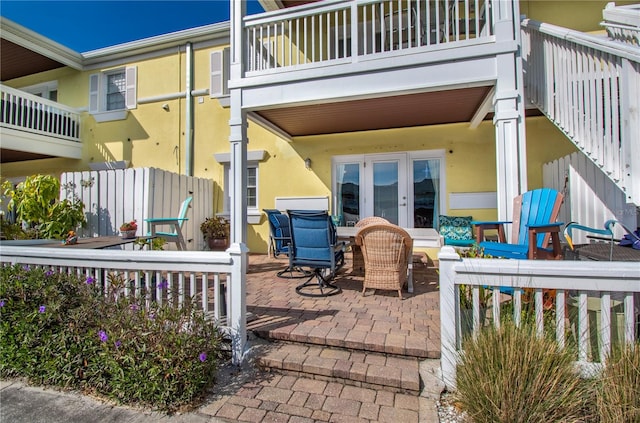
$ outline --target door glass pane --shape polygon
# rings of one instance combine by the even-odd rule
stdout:
[[[336,180],[337,201],[335,214],[337,215],[338,225],[349,226],[353,226],[360,218],[360,163],[349,163],[347,164],[338,164],[336,169],[337,181]]]
[[[439,203],[440,163],[436,158],[431,160],[416,160],[413,162],[414,220],[414,227],[419,228],[430,228],[437,227],[437,218],[439,214]]]
[[[373,162],[374,215],[382,217],[386,219],[391,223],[398,224],[398,169],[399,165],[397,161],[391,162]]]

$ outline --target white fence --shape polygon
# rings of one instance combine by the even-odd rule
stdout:
[[[526,19],[522,24],[522,45],[527,101],[535,105],[550,119],[624,191],[628,201],[640,202],[640,113],[640,48],[571,30]]]
[[[245,17],[243,22],[247,40],[247,72],[264,71],[272,69],[298,67],[304,65],[326,63],[330,61],[356,61],[358,56],[374,54],[426,46],[438,46],[451,43],[490,38],[493,34],[493,21],[491,9],[494,0],[405,0],[401,2],[396,0],[365,0],[337,1],[333,0],[313,3],[290,9]]]
[[[225,252],[197,252],[92,250],[12,246],[0,245],[0,265],[16,264],[46,267],[58,271],[93,277],[99,286],[107,288],[113,277],[121,277],[126,282],[122,293],[126,295],[143,296],[148,304],[152,301],[180,306],[188,296],[203,309],[209,318],[232,339],[233,363],[238,364],[242,362],[246,340],[246,305],[244,289],[247,263],[247,249],[235,243]]]
[[[120,224],[133,220],[139,222],[138,236],[146,234],[149,229],[144,222],[145,218],[177,217],[182,201],[189,196],[194,197],[186,216],[189,220],[184,223],[182,230],[188,250],[203,250],[205,245],[204,239],[199,227],[206,217],[213,217],[213,180],[191,177],[153,168],[122,169],[63,173],[61,177],[62,191],[60,197],[64,198],[69,195],[64,188],[64,184],[72,184],[74,192],[84,204],[87,221],[87,227],[78,232],[83,237],[117,235]],[[168,250],[177,248],[174,243],[168,243],[164,248]],[[160,231],[170,231],[169,227],[160,227]]]
[[[567,342],[567,333],[575,329],[579,363],[587,368],[594,365],[593,358],[603,363],[612,346],[612,331],[620,320],[623,326],[623,335],[618,335],[626,342],[634,342],[637,336],[637,317],[640,298],[640,267],[638,263],[616,262],[614,266],[609,262],[478,259],[461,259],[452,247],[443,247],[439,255],[441,340],[441,363],[444,382],[449,389],[456,389],[456,366],[462,350],[462,327],[460,301],[460,286],[465,285],[472,288],[472,317],[474,333],[479,329],[481,320],[480,287],[489,287],[492,291],[492,300],[489,306],[491,319],[496,326],[500,326],[501,299],[499,287],[511,287],[515,289],[512,299],[514,323],[520,324],[522,305],[523,289],[530,289],[534,292],[535,306],[535,323],[539,336],[544,332],[544,313],[554,313],[555,323],[555,338],[563,349]],[[543,310],[543,290],[555,290],[553,310]],[[612,325],[612,313],[599,313],[599,318],[594,319],[593,300],[600,310],[611,310],[614,303],[619,310]],[[577,310],[575,328],[568,328],[566,319],[569,303]],[[599,357],[589,357],[588,351],[596,332]],[[590,323],[600,323],[600,328],[588,328]]]
[[[558,220],[567,223],[573,221],[586,226],[602,229],[606,220],[613,219],[620,221],[627,227],[632,228],[640,227],[640,223],[636,205],[632,203],[627,203],[625,193],[597,166],[582,153],[574,153],[543,166],[543,179],[545,187],[553,188],[561,192],[565,191],[565,198],[559,214]],[[587,232],[577,231],[572,235],[576,244],[588,243]],[[614,228],[614,236],[619,239],[624,235],[624,230],[617,224]]]

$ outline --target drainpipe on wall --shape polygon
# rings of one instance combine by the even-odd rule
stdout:
[[[193,53],[191,43],[187,43],[185,52],[186,54],[186,63],[185,88],[186,94],[185,98],[186,102],[185,107],[185,174],[188,176],[193,176],[193,158],[194,154],[193,137],[193,101],[192,92],[193,70]]]

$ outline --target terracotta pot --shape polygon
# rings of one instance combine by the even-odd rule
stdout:
[[[207,241],[209,249],[213,251],[223,251],[227,249],[228,247],[228,239],[226,238],[207,238]]]

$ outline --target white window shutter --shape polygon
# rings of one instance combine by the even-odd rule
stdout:
[[[96,73],[89,76],[90,89],[89,90],[89,113],[97,113],[99,110],[99,85],[100,75]]]
[[[230,48],[228,47],[223,49],[223,62],[222,66],[223,72],[223,95],[229,95],[229,91],[228,82],[230,78],[230,62],[231,64],[230,55]]]
[[[137,67],[135,66],[125,68],[126,88],[125,99],[126,109],[135,109],[137,106],[137,91],[136,87],[137,77]]]
[[[223,51],[220,50],[211,52],[210,57],[210,98],[219,97],[224,94],[224,85],[223,78],[224,80],[223,69]]]

